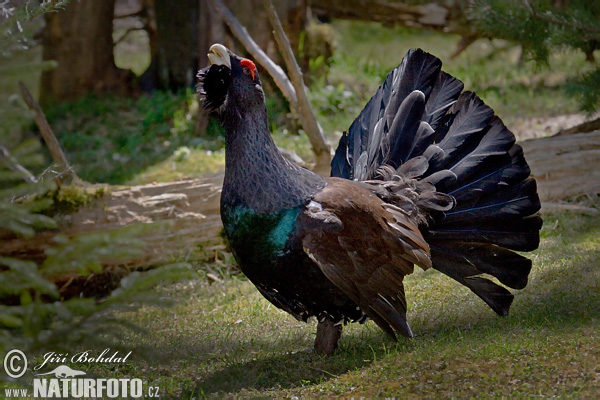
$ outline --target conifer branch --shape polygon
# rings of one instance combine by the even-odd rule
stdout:
[[[32,173],[20,164],[18,162],[10,153],[5,147],[0,145],[0,161],[9,169],[16,172],[20,173],[26,182],[33,183],[37,182],[37,180]]]
[[[522,0],[525,8],[532,17],[541,21],[553,24],[569,27],[578,30],[595,33],[600,33],[600,28],[596,28],[576,23],[558,19],[551,17],[551,16],[539,14],[530,4],[529,0]]]

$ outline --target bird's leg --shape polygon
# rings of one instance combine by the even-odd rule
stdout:
[[[340,339],[342,331],[342,324],[336,325],[330,319],[326,318],[323,322],[318,322],[316,337],[314,346],[316,354],[325,355],[332,355],[337,348],[338,339]]]

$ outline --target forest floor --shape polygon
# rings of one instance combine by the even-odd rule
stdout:
[[[416,337],[392,342],[371,322],[346,326],[337,352],[332,357],[321,357],[311,352],[317,325],[301,323],[269,304],[249,282],[239,275],[220,278],[194,280],[160,288],[157,292],[175,303],[169,308],[144,307],[119,316],[143,328],[137,331],[124,331],[116,336],[121,347],[132,351],[132,357],[126,365],[96,366],[88,371],[93,376],[108,378],[140,377],[167,398],[306,398],[339,396],[348,397],[446,398],[557,397],[594,399],[600,390],[600,217],[565,212],[557,214],[545,213],[540,249],[532,253],[533,267],[527,288],[518,291],[509,316],[500,318],[466,288],[434,270],[418,271],[407,277],[405,283],[409,312],[407,316]]]

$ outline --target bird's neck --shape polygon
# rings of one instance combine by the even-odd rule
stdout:
[[[222,121],[226,131],[226,163],[225,178],[222,196],[222,206],[233,208],[247,208],[259,213],[272,213],[302,205],[324,186],[324,181],[319,175],[300,167],[284,158],[278,150],[269,132],[266,107],[262,104],[251,110],[240,113],[235,109],[231,111],[226,110],[222,116]]]

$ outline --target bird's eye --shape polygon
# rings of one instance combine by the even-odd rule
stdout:
[[[239,62],[242,66],[242,71],[247,75],[251,76],[254,81],[255,78],[255,73],[256,67],[254,63],[251,60],[247,59],[243,59]]]

